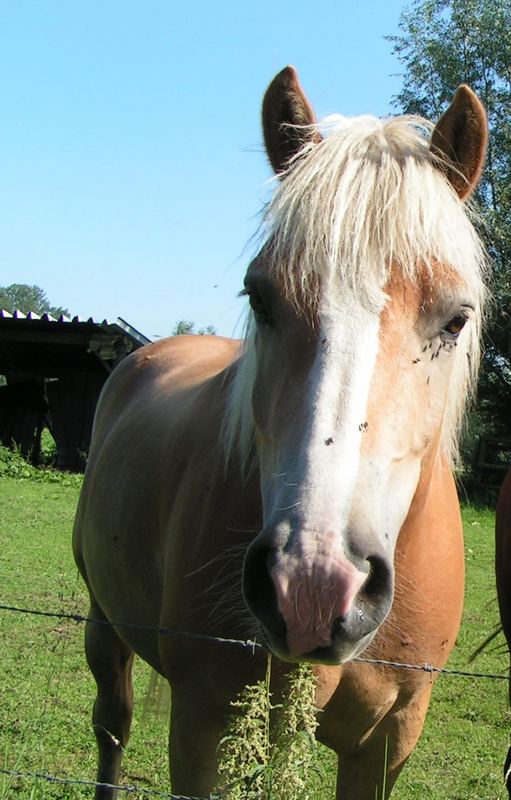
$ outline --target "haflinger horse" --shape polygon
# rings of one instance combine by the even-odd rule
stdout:
[[[496,544],[495,563],[497,591],[501,622],[511,655],[511,509],[511,468],[506,475],[500,490],[496,508]],[[504,766],[504,777],[510,800],[511,800],[511,746],[508,751]],[[511,705],[511,687],[510,685],[509,694]]]
[[[218,744],[239,691],[264,676],[266,653],[208,638],[258,639],[274,656],[274,681],[299,661],[311,662],[317,679],[318,739],[338,753],[337,797],[349,800],[387,798],[422,729],[433,682],[429,672],[354,661],[358,657],[443,666],[453,646],[460,623],[464,577],[462,530],[451,466],[464,407],[477,368],[486,259],[465,202],[478,182],[485,158],[486,114],[471,89],[462,85],[436,127],[416,117],[344,119],[318,124],[292,67],[286,67],[270,84],[263,102],[263,131],[268,156],[276,174],[275,192],[264,213],[260,249],[247,270],[244,292],[249,301],[247,336],[241,341],[205,336],[181,336],[149,344],[124,360],[111,376],[100,399],[74,534],[74,554],[90,593],[90,616],[115,625],[87,624],[86,655],[98,687],[92,720],[99,749],[98,782],[116,783],[130,727],[132,707],[131,667],[136,652],[172,684],[170,755],[173,792],[187,796],[208,797],[217,783]],[[96,798],[112,798],[112,789],[97,788]],[[157,627],[181,632],[165,636]]]

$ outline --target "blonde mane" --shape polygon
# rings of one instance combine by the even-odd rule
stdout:
[[[261,228],[266,258],[292,300],[303,304],[304,297],[313,307],[319,285],[332,288],[340,281],[366,297],[368,303],[381,303],[383,288],[395,268],[408,280],[417,280],[426,267],[438,288],[452,280],[452,271],[461,277],[476,305],[474,318],[456,350],[442,439],[443,449],[451,460],[456,458],[458,440],[466,405],[477,376],[481,324],[485,294],[486,256],[473,222],[474,214],[469,205],[462,203],[446,178],[439,158],[430,153],[429,141],[433,125],[421,118],[405,116],[382,120],[368,116],[329,124],[328,134],[321,141],[308,143],[293,159],[265,211]],[[243,356],[237,363],[223,432],[228,455],[237,450],[246,465],[254,446],[251,395],[255,374],[254,325],[249,312]]]

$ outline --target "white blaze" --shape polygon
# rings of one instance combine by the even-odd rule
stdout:
[[[368,400],[379,344],[379,313],[365,308],[351,297],[342,304],[336,303],[335,308],[324,310],[321,316],[321,329],[318,338],[316,357],[309,378],[305,430],[297,433],[302,440],[293,457],[293,463],[282,465],[282,471],[291,476],[299,489],[300,516],[304,528],[316,531],[343,531],[348,521],[359,467],[361,442],[366,430]],[[282,487],[280,483],[280,501]]]
[[[270,571],[276,590],[279,609],[286,623],[289,654],[296,656],[330,645],[334,622],[339,619],[347,619],[369,574],[369,564],[356,566],[351,561],[346,535],[350,520],[358,504],[356,493],[360,459],[361,442],[366,430],[368,401],[379,343],[379,314],[351,300],[322,313],[315,357],[308,379],[301,413],[296,432],[297,441],[289,443],[280,463],[281,473],[268,482],[266,502],[279,555]]]

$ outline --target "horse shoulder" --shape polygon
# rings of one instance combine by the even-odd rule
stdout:
[[[182,336],[147,345],[123,361],[110,377],[103,391],[97,411],[91,449],[74,528],[74,552],[84,577],[94,574],[96,598],[106,611],[130,606],[130,586],[143,582],[145,574],[153,595],[149,617],[159,613],[164,567],[164,539],[174,540],[169,530],[182,526],[179,500],[186,489],[187,465],[192,459],[203,469],[212,468],[213,449],[210,445],[214,438],[219,439],[225,393],[221,373],[237,355],[238,343],[218,337]],[[223,462],[220,451],[216,456],[218,473]],[[123,586],[127,597],[122,597],[119,589],[111,586]],[[101,565],[96,556],[101,552]]]
[[[140,420],[141,416],[153,416],[157,408],[173,406],[176,396],[185,388],[200,385],[229,366],[239,355],[240,341],[214,336],[183,335],[164,339],[147,345],[131,354],[118,365],[105,384],[96,412],[89,463],[94,463],[97,449],[101,447],[120,419],[133,418],[133,421]]]

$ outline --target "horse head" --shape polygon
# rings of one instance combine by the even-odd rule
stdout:
[[[339,120],[324,137],[292,67],[287,67],[272,81],[263,102],[263,131],[268,157],[278,177],[276,192],[265,213],[265,241],[248,270],[244,284],[251,306],[247,351],[238,366],[230,412],[232,426],[241,424],[246,449],[253,436],[260,474],[264,526],[247,550],[243,574],[243,593],[270,649],[282,659],[340,663],[357,656],[367,647],[392,608],[394,586],[394,553],[403,522],[423,501],[435,459],[451,457],[468,387],[473,377],[484,291],[481,278],[485,258],[463,201],[474,191],[483,166],[486,143],[486,118],[482,106],[469,88],[463,85],[434,129],[418,118]]]

